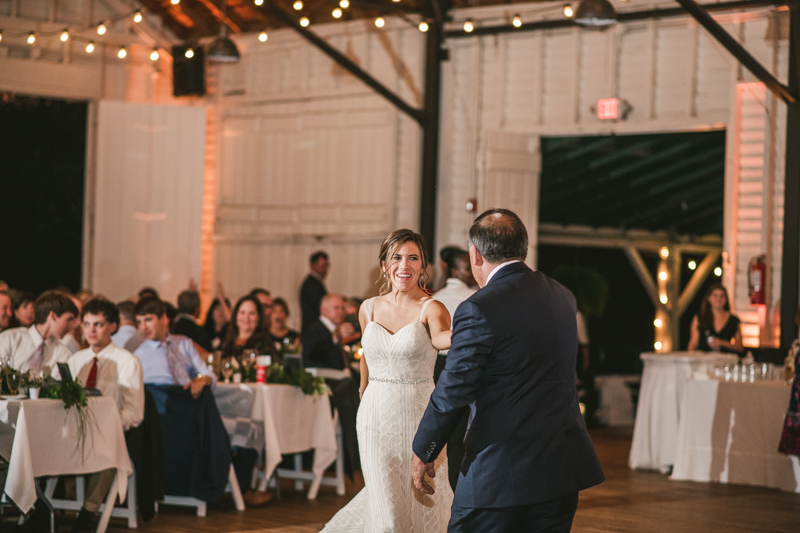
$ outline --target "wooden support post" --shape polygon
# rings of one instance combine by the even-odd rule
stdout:
[[[678,299],[678,318],[682,317],[689,305],[696,295],[698,291],[710,273],[713,266],[718,259],[721,253],[720,251],[713,251],[708,253],[699,265]]]

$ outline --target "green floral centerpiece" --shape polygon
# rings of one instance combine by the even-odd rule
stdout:
[[[282,365],[274,364],[270,366],[267,378],[267,383],[276,384],[286,384],[296,386],[300,388],[305,395],[318,395],[327,394],[327,389],[324,378],[320,377],[315,377],[310,373],[302,369],[295,369],[287,373]]]
[[[91,411],[85,408],[88,406],[88,398],[85,390],[79,382],[75,381],[60,383],[51,377],[47,377],[43,382],[41,388],[40,397],[51,399],[58,399],[63,402],[65,410],[73,410],[76,420],[76,425],[78,433],[78,444],[76,450],[80,452],[82,458],[86,458],[86,440],[91,426],[97,427],[97,423]]]

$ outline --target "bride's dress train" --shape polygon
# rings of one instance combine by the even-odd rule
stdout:
[[[436,459],[436,477],[428,481],[436,489],[433,496],[424,495],[414,487],[411,478],[412,441],[434,388],[432,379],[437,352],[423,323],[418,319],[392,334],[372,319],[375,298],[364,302],[369,321],[364,330],[362,345],[369,367],[370,380],[359,407],[357,421],[358,440],[365,486],[323,529],[323,533],[434,533],[446,531],[453,499],[453,493],[448,481],[446,449]]]

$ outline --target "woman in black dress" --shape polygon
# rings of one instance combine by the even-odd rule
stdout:
[[[294,353],[299,353],[300,349],[299,344],[299,336],[298,332],[289,328],[286,322],[289,315],[288,305],[284,299],[279,297],[273,300],[273,309],[270,318],[270,332],[277,350],[281,352]]]
[[[731,314],[727,290],[721,284],[713,284],[706,292],[700,307],[700,313],[694,317],[692,321],[690,341],[688,347],[688,351],[710,351],[741,354],[743,348],[740,327],[741,322],[736,316]]]
[[[790,354],[793,358],[794,366],[794,374],[791,391],[789,407],[786,414],[779,447],[779,451],[785,454],[790,455],[800,456],[800,345],[796,339],[791,348]],[[795,317],[796,324],[800,325],[800,308]]]
[[[238,300],[233,310],[232,317],[222,348],[222,357],[234,357],[240,361],[245,350],[253,350],[258,355],[271,355],[273,363],[282,361],[275,359],[276,354],[274,348],[268,326],[264,322],[262,305],[256,297],[247,295]]]

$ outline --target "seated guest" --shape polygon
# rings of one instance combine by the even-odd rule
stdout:
[[[341,348],[341,342],[344,337],[353,335],[354,331],[352,326],[344,321],[345,315],[343,297],[337,294],[327,294],[321,300],[319,318],[310,324],[304,332],[302,337],[304,366],[329,368],[342,370],[348,367],[345,361],[345,356]]]
[[[357,298],[346,298],[344,301],[345,317],[344,321],[353,326],[354,330],[353,334],[351,336],[343,338],[342,343],[345,345],[354,344],[360,341],[362,332],[358,318],[358,313],[362,302],[363,301]]]
[[[203,327],[212,350],[216,350],[220,349],[227,333],[230,321],[231,314],[230,303],[226,298],[215,298],[206,314],[205,321]]]
[[[34,303],[36,299],[35,295],[29,292],[15,291],[11,297],[13,315],[11,321],[10,327],[30,327],[34,322]]]
[[[0,333],[0,361],[7,361],[12,368],[24,372],[33,369],[40,369],[51,372],[56,379],[60,378],[57,367],[57,362],[66,362],[72,353],[61,342],[61,338],[65,335],[71,323],[78,314],[77,308],[69,297],[58,291],[47,291],[38,297],[34,305],[34,324],[28,328],[13,328]]]
[[[211,347],[209,342],[207,342],[205,330],[197,324],[197,319],[200,315],[201,302],[199,293],[195,290],[185,290],[179,294],[177,308],[178,314],[172,326],[172,331],[174,334],[183,335],[191,339],[206,351],[211,351]]]
[[[271,314],[273,310],[273,299],[269,291],[263,288],[254,288],[249,295],[254,297],[261,303],[264,323],[269,326],[271,322]]]
[[[10,324],[13,317],[12,310],[12,301],[7,291],[0,289],[0,332],[10,327]]]
[[[77,296],[72,295],[68,295],[75,305],[78,311],[78,316],[75,317],[70,324],[67,334],[62,338],[62,342],[73,354],[85,346],[82,346],[83,340],[82,324],[80,316],[83,303]]]
[[[741,354],[743,348],[740,327],[741,320],[731,313],[727,291],[721,284],[713,284],[706,292],[702,301],[699,314],[694,316],[692,322],[688,350],[710,351]]]
[[[112,335],[112,341],[117,347],[124,348],[126,344],[133,336],[137,335],[137,331],[134,313],[135,302],[129,300],[125,300],[117,304],[117,308],[119,313],[119,327],[116,332]]]
[[[128,341],[125,348],[138,357],[142,365],[145,384],[168,385],[179,385],[186,389],[190,389],[193,397],[198,398],[205,386],[216,386],[216,378],[200,357],[191,339],[180,335],[169,334],[169,320],[165,303],[154,297],[145,297],[138,301],[134,309],[134,314],[137,320],[140,337],[135,336]]]
[[[299,346],[299,336],[298,332],[289,328],[286,323],[289,314],[288,305],[283,298],[276,298],[273,303],[272,312],[270,316],[270,333],[278,351],[288,350],[295,351]]]
[[[260,301],[250,294],[239,299],[233,311],[233,318],[228,329],[226,337],[222,347],[222,357],[236,357],[239,361],[245,350],[255,350],[258,355],[273,355],[273,362],[281,362],[279,353],[275,353],[272,338],[266,325],[263,320],[263,312]]]
[[[86,387],[99,389],[103,395],[116,400],[124,432],[139,425],[144,417],[144,388],[142,367],[137,357],[112,343],[111,336],[116,331],[119,321],[119,312],[116,305],[109,301],[101,298],[95,298],[88,301],[81,310],[84,334],[90,348],[76,352],[70,357],[68,362],[72,375]],[[114,468],[92,474],[88,478],[85,500],[72,529],[73,533],[93,531],[101,505],[113,481],[116,471]]]

